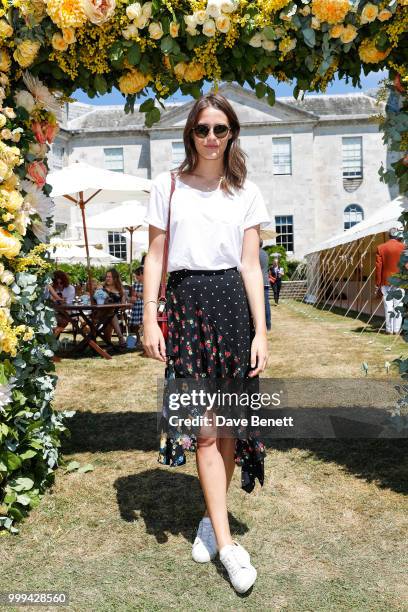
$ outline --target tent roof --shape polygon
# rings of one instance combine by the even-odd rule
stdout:
[[[131,201],[125,201],[119,206],[110,209],[97,215],[88,217],[87,222],[87,227],[91,229],[114,229],[130,227],[143,226],[143,229],[147,230],[147,225],[143,222],[146,212],[146,207],[136,200]],[[76,225],[83,225],[79,223]]]
[[[404,209],[408,209],[408,199],[401,196],[399,196],[386,205],[379,209],[373,214],[342,233],[335,236],[321,243],[306,255],[333,248],[342,244],[348,243],[364,237],[374,235],[388,230],[392,227],[402,225],[397,221]]]

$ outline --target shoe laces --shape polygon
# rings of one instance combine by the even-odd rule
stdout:
[[[242,568],[249,569],[251,564],[248,559],[246,551],[239,546],[234,543],[226,556],[223,560],[223,562],[229,574],[235,576]]]

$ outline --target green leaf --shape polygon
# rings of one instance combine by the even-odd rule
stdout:
[[[275,31],[273,27],[271,26],[267,26],[265,27],[264,27],[262,32],[267,40],[274,40],[276,37]]]
[[[99,74],[97,74],[94,79],[94,85],[97,92],[101,95],[103,95],[107,93],[107,84],[106,80],[103,75]]]
[[[261,82],[260,82],[256,84],[255,89],[256,96],[259,98],[263,98],[266,94],[267,90],[267,86],[265,83]]]
[[[71,472],[76,470],[80,467],[80,463],[77,461],[71,461],[66,467],[66,472]]]
[[[307,28],[302,31],[304,39],[307,45],[312,48],[315,46],[316,41],[315,30],[311,28]]]
[[[27,491],[33,488],[34,482],[31,478],[25,477],[20,477],[9,483],[10,488],[18,492],[23,491]]]
[[[174,43],[175,42],[173,38],[169,35],[164,37],[161,40],[160,46],[161,50],[164,54],[169,54],[173,51]]]
[[[276,98],[274,89],[269,87],[268,88],[267,101],[270,106],[273,106],[275,103]]]
[[[19,456],[10,451],[7,450],[1,453],[0,454],[0,461],[1,461],[6,465],[7,469],[7,470],[11,472],[16,470],[20,467],[22,462]]]
[[[155,107],[154,100],[153,98],[150,98],[146,100],[140,105],[139,110],[142,112],[147,112],[151,110]]]
[[[30,504],[30,497],[27,495],[18,495],[16,501],[22,505],[26,506]]]
[[[150,127],[155,123],[159,121],[161,116],[160,111],[159,109],[155,107],[146,114],[146,124],[149,128]]]
[[[140,46],[136,43],[134,43],[130,48],[127,53],[127,58],[130,64],[136,66],[134,65],[140,64],[139,63],[141,59],[141,53]]]

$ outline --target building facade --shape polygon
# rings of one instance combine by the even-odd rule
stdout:
[[[252,92],[232,83],[218,89],[232,103],[241,124],[240,145],[247,155],[248,177],[258,184],[264,196],[272,223],[279,234],[276,242],[284,246],[292,258],[300,259],[317,244],[351,226],[372,213],[396,196],[379,180],[378,171],[381,164],[387,165],[387,152],[375,118],[384,111],[383,105],[378,106],[374,98],[364,93],[342,95],[308,96],[302,101],[291,98],[278,98],[272,108]],[[167,104],[159,123],[150,128],[144,127],[144,115],[137,112],[126,116],[121,106],[95,106],[78,103],[67,106],[61,119],[61,130],[53,146],[50,161],[51,168],[56,169],[79,160],[99,167],[152,179],[162,171],[176,167],[184,156],[183,128],[194,101]],[[65,237],[80,237],[75,214],[65,205],[57,202],[55,221],[57,230]],[[128,250],[126,238],[114,228],[95,237],[114,255],[126,258]],[[103,208],[119,204],[108,201]],[[102,212],[100,208],[90,213]]]

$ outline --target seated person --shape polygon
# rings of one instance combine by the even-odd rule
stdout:
[[[69,276],[64,272],[60,270],[56,270],[53,275],[52,283],[47,287],[49,296],[54,303],[59,304],[72,304],[75,297],[75,287],[70,282]],[[69,322],[69,318],[65,315],[63,311],[56,313],[57,322],[57,326],[53,331],[54,335],[58,338]]]
[[[111,304],[125,303],[125,294],[119,274],[116,269],[111,269],[106,272],[105,279],[103,287],[108,295],[105,303],[113,303]],[[106,334],[109,340],[112,334],[113,329],[114,329],[119,339],[120,348],[126,347],[126,341],[122,333],[117,315],[115,315],[112,320],[111,324],[106,329]]]
[[[133,304],[130,320],[130,329],[136,333],[137,341],[137,345],[140,341],[140,331],[143,321],[143,266],[139,266],[133,274],[134,281],[130,300]]]

